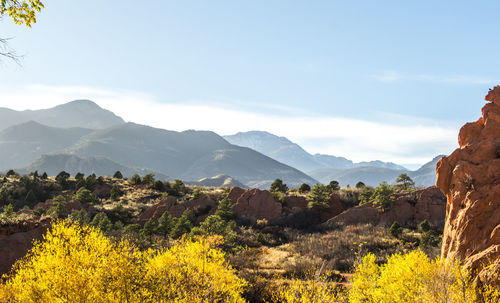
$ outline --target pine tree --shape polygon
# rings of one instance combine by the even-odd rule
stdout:
[[[230,220],[234,219],[235,215],[233,210],[233,206],[232,202],[229,198],[225,197],[220,201],[217,209],[215,213],[217,215],[222,219],[225,221],[230,221]]]

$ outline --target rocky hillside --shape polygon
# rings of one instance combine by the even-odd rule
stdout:
[[[500,271],[500,85],[487,93],[486,99],[488,103],[482,108],[482,116],[475,122],[465,124],[460,131],[458,141],[460,148],[456,150],[450,155],[441,159],[437,166],[437,185],[446,196],[448,200],[442,250],[442,256],[461,260],[469,267],[480,274],[481,279],[494,279],[498,282],[498,276],[492,275]]]

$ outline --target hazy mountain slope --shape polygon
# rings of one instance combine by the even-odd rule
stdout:
[[[357,167],[366,167],[364,166],[397,169],[407,169],[402,166],[389,162],[383,162],[378,160],[366,162],[355,163],[343,157],[338,157],[329,155],[319,154],[311,155],[297,144],[292,142],[284,137],[280,137],[270,133],[262,131],[251,131],[247,132],[242,132],[232,135],[223,137],[232,144],[253,149],[280,162],[296,168],[307,173],[316,170],[324,168],[343,169],[347,169]]]
[[[309,173],[312,177],[317,179],[321,182],[326,184],[332,180],[337,180],[342,187],[348,185],[354,186],[357,182],[361,181],[367,185],[376,186],[385,180],[389,183],[393,183],[396,177],[403,173],[407,173],[407,170],[398,170],[380,167],[356,167],[349,169],[321,169]]]
[[[246,186],[237,180],[227,175],[218,175],[213,177],[207,178],[203,178],[197,181],[184,181],[185,184],[188,185],[204,186],[213,187],[233,187],[237,186],[238,187],[245,188]]]
[[[320,154],[316,154],[313,156],[316,161],[326,168],[345,169],[354,167],[354,162],[343,157],[338,157],[330,155]]]
[[[376,160],[372,161],[355,163],[354,166],[355,167],[376,167],[393,169],[398,170],[407,170],[407,168],[397,164],[390,162],[384,162],[379,160]]]
[[[207,131],[193,131],[175,132],[131,123],[127,123],[103,130],[97,131],[81,138],[68,152],[84,158],[96,156],[103,156],[128,167],[139,167],[160,172],[176,178],[181,178],[185,180],[195,180],[221,174],[229,175],[233,177],[247,185],[281,178],[291,184],[300,184],[301,182],[316,183],[316,180],[293,168],[278,162],[253,150],[232,145],[217,134]]]
[[[93,102],[88,100],[77,100],[48,109],[38,110],[15,111],[4,108],[0,108],[0,130],[4,129],[8,127],[26,122],[31,120],[48,126],[64,128],[70,128],[77,127],[93,129],[100,129],[123,123],[123,120],[110,111],[103,109]]]
[[[247,132],[241,132],[234,135],[224,136],[225,139],[232,144],[253,149],[261,153],[278,161],[303,171],[308,171],[324,167],[324,166],[317,162],[312,155],[306,152],[303,148],[284,137],[280,137],[264,131],[251,131]]]
[[[417,170],[409,173],[409,175],[415,182],[416,186],[426,186],[435,185],[436,181],[436,163],[445,155],[439,155],[434,158],[429,162],[425,164]]]
[[[436,172],[436,162],[444,155],[441,155],[436,157],[415,171],[411,171],[406,169],[396,169],[384,167],[358,167],[347,169],[333,169],[329,168],[316,170],[308,173],[309,175],[323,183],[327,183],[333,180],[338,180],[342,187],[348,184],[352,186],[361,181],[367,185],[376,186],[382,181],[386,181],[389,183],[394,183],[397,176],[403,173],[407,173],[415,182],[416,186],[431,186],[435,184]],[[395,167],[399,167],[397,164]]]
[[[233,146],[229,148],[216,150],[202,157],[191,165],[182,176],[184,179],[193,178],[199,178],[204,175],[225,174],[232,176],[249,187],[253,187],[268,188],[273,181],[278,178],[282,179],[289,187],[298,187],[301,183],[316,184],[316,180],[296,169],[281,163],[249,148],[237,146]]]
[[[33,121],[30,121],[25,123],[9,127],[0,132],[0,170],[23,167],[28,165],[44,154],[57,152],[69,147],[77,142],[83,136],[92,132],[92,130],[81,128],[72,128],[66,129],[50,127],[43,125]]]
[[[136,173],[143,175],[147,173],[154,173],[157,179],[167,180],[172,179],[168,176],[160,173],[149,170],[132,168],[121,165],[109,159],[102,157],[92,157],[84,159],[74,155],[60,154],[55,155],[45,155],[30,165],[22,169],[16,171],[23,173],[27,173],[37,171],[40,173],[45,172],[49,175],[55,176],[56,175],[63,170],[69,173],[73,176],[79,172],[83,173],[87,175],[94,173],[100,176],[112,176],[116,171],[120,171],[124,177],[129,177]]]

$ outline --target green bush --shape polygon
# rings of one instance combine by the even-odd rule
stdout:
[[[386,183],[387,182],[383,182],[378,186],[376,187],[372,196],[371,199],[373,201],[373,205],[383,212],[391,208],[394,201],[394,196],[393,198],[394,191],[391,186]]]
[[[303,194],[308,192],[312,189],[311,188],[308,184],[304,183],[299,187],[298,191]]]
[[[98,201],[97,197],[94,196],[91,191],[83,187],[79,189],[78,190],[73,196],[73,200],[77,200],[78,201],[83,205],[89,205],[97,203]]]
[[[390,235],[396,238],[399,238],[401,235],[403,231],[403,230],[399,223],[398,222],[394,222],[391,226],[388,231]]]
[[[281,179],[275,179],[275,181],[271,184],[270,188],[270,192],[277,192],[286,193],[288,190],[288,188],[286,184],[285,185]]]
[[[313,209],[322,209],[329,208],[329,206],[328,202],[332,193],[331,187],[320,184],[315,184],[312,188],[307,198],[308,204],[308,208]]]

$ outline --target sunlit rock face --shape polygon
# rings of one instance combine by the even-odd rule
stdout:
[[[487,279],[491,274],[500,270],[500,85],[489,91],[485,99],[488,103],[482,108],[482,116],[475,122],[465,124],[461,129],[458,137],[459,147],[450,155],[441,159],[437,164],[437,178],[436,185],[447,196],[446,220],[443,238],[442,253],[443,257],[460,259],[477,273],[481,279]]]

